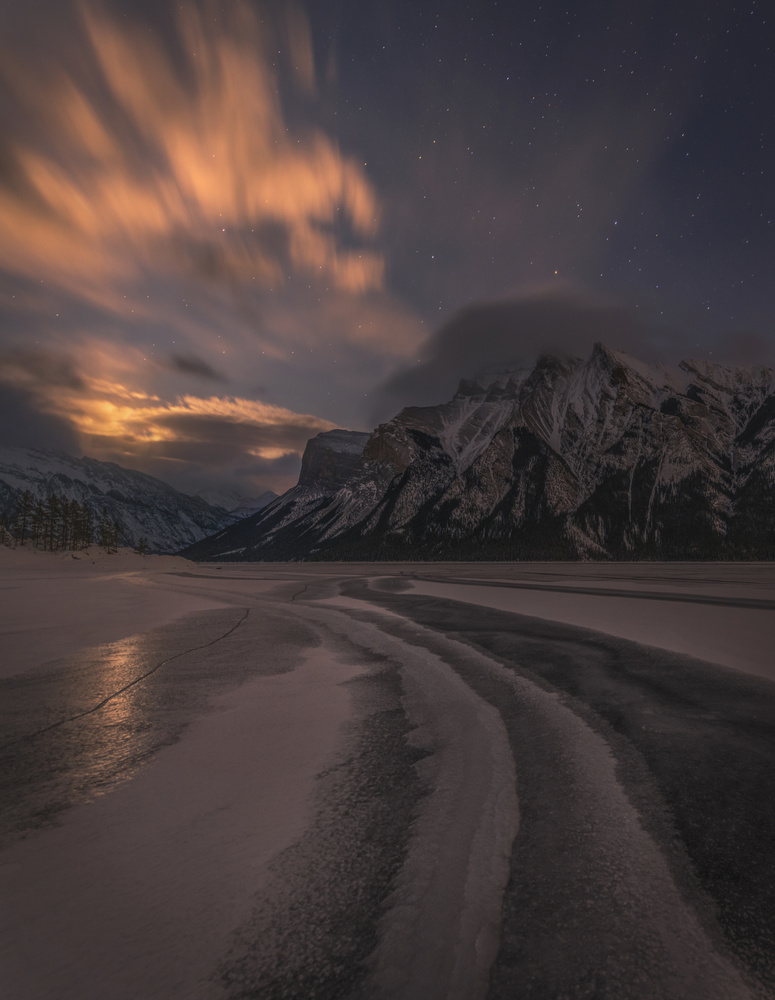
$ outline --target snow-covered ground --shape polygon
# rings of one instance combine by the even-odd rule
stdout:
[[[181,559],[91,552],[78,559],[0,550],[0,836],[0,996],[15,1000],[230,999],[247,996],[499,1000],[529,987],[534,995],[665,997],[674,1000],[775,996],[769,940],[774,879],[756,858],[736,876],[736,887],[754,886],[743,909],[714,882],[681,825],[685,798],[688,830],[706,826],[710,843],[725,847],[712,802],[720,797],[741,816],[730,865],[745,862],[744,835],[765,803],[773,688],[767,681],[775,615],[775,570],[770,566],[359,565],[193,564]],[[613,698],[627,724],[613,734],[606,713]],[[720,929],[714,907],[745,944],[742,952]],[[671,820],[674,789],[687,781],[686,793]],[[562,669],[573,684],[573,699],[564,696]],[[654,647],[619,645],[605,633]],[[574,671],[585,671],[590,690],[577,686]],[[545,623],[502,618],[502,609]],[[512,667],[508,649],[525,633]],[[547,671],[536,684],[537,655]],[[767,846],[775,829],[762,819]]]

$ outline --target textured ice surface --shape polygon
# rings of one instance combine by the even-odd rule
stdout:
[[[573,977],[590,967],[606,977],[607,997],[747,997],[747,991],[708,911],[694,906],[690,883],[678,883],[667,853],[640,811],[644,801],[658,819],[665,804],[648,786],[624,786],[629,773],[606,738],[572,700],[532,683],[492,656],[450,637],[464,614],[475,629],[478,603],[609,631],[665,648],[722,650],[723,633],[732,637],[731,653],[762,656],[772,638],[775,577],[771,567],[483,565],[191,565],[175,562],[155,574],[147,562],[113,563],[117,572],[55,560],[35,560],[2,570],[3,596],[17,602],[13,617],[34,666],[51,659],[46,636],[54,633],[74,651],[108,628],[115,639],[187,608],[230,607],[174,626],[174,643],[195,652],[154,673],[156,688],[137,685],[111,701],[102,735],[122,734],[134,718],[141,738],[162,708],[188,719],[165,744],[131,762],[132,779],[105,786],[105,794],[57,813],[58,826],[41,824],[0,854],[0,994],[19,1000],[159,997],[165,1000],[245,996],[235,965],[220,993],[212,976],[234,952],[235,929],[248,927],[270,878],[282,890],[280,859],[305,838],[314,848],[316,776],[344,772],[352,763],[346,735],[356,716],[351,684],[365,670],[396,669],[403,680],[403,709],[422,757],[416,769],[426,786],[409,826],[406,859],[387,896],[373,903],[379,933],[358,998],[485,997],[492,959],[503,976],[520,940],[502,941],[499,921],[503,896],[542,923],[528,928],[532,952],[513,961],[560,996],[589,996],[590,983]],[[424,586],[469,603],[469,611],[450,610],[445,630],[430,628],[362,601],[334,600],[340,580],[386,577],[393,587],[419,597]],[[289,881],[277,900],[292,942],[316,942],[319,924],[300,886]],[[207,615],[228,615],[240,624],[205,650],[197,636]],[[531,811],[509,851],[517,824],[517,798],[528,768],[533,768]],[[9,685],[47,677],[56,664],[21,676],[12,654]],[[582,635],[573,648],[593,678],[596,662]],[[146,640],[119,644],[129,660],[150,648]],[[372,775],[364,786],[352,785],[355,804],[373,797]],[[289,977],[278,995],[305,997]],[[520,879],[528,878],[536,899],[520,899]],[[70,700],[88,701],[91,689],[82,682]],[[515,993],[513,982],[489,994],[499,1000]],[[99,741],[83,739],[82,752],[100,754]],[[52,782],[68,760],[51,758]],[[413,574],[437,577],[408,589]],[[87,661],[99,671],[99,650],[91,649]],[[186,697],[196,685],[202,693],[187,707]],[[359,898],[360,885],[336,887]],[[715,725],[703,715],[693,726]]]

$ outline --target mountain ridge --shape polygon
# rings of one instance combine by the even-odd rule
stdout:
[[[0,513],[12,518],[25,491],[29,490],[34,501],[45,501],[53,494],[88,506],[97,525],[104,509],[111,522],[121,525],[117,542],[123,546],[135,547],[143,537],[150,552],[172,553],[203,538],[236,521],[234,515],[197,497],[184,494],[155,477],[110,463],[86,457],[79,458],[60,452],[49,452],[42,449],[0,446]]]
[[[253,517],[183,551],[194,559],[506,559],[597,558],[642,559],[775,558],[775,374],[761,364],[731,369],[708,361],[684,361],[676,366],[649,364],[598,343],[588,359],[543,355],[533,366],[462,380],[452,400],[432,407],[407,407],[368,436],[344,431],[326,432],[309,442],[308,449],[329,452],[329,483],[304,480]],[[348,468],[335,465],[348,440]],[[353,453],[363,442],[362,451],[354,464]]]

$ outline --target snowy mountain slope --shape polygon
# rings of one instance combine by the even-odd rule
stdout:
[[[232,514],[236,518],[242,518],[252,515],[276,499],[278,495],[272,491],[265,491],[258,496],[245,498],[244,495],[232,490],[212,488],[200,491],[196,495],[211,506],[223,509]]]
[[[408,408],[378,428],[365,442],[359,459],[326,480],[302,475],[297,486],[253,518],[185,551],[194,558],[287,559],[291,558],[775,558],[775,374],[763,366],[729,369],[704,361],[687,361],[674,368],[647,364],[598,343],[588,359],[544,357],[532,369],[497,373],[462,383],[452,401],[435,407]]]
[[[142,536],[147,539],[149,552],[173,552],[235,522],[235,516],[200,499],[183,494],[161,481],[139,472],[124,469],[115,464],[34,449],[0,447],[0,513],[11,519],[24,492],[29,490],[34,500],[44,501],[53,494],[89,506],[98,525],[104,509],[111,521],[118,521],[121,526],[120,545],[134,546]]]

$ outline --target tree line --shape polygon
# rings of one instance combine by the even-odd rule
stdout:
[[[54,494],[50,495],[46,500],[35,499],[29,490],[24,491],[10,519],[5,511],[0,519],[0,537],[5,533],[18,545],[30,544],[34,547],[52,551],[82,549],[94,543],[108,549],[118,547],[122,529],[121,521],[110,517],[105,507],[98,522],[88,504]]]

